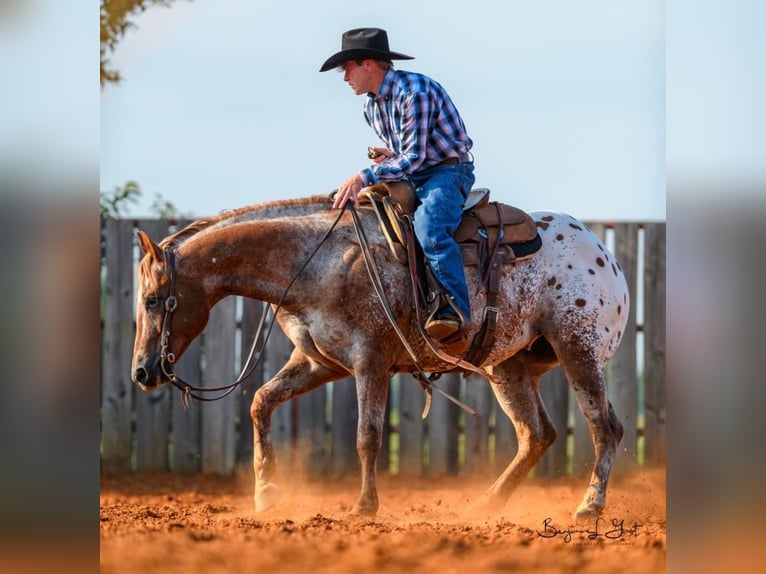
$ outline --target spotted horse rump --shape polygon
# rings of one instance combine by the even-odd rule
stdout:
[[[332,381],[352,375],[356,382],[359,416],[356,445],[361,462],[361,492],[352,513],[369,516],[377,512],[376,462],[381,443],[390,376],[397,372],[412,372],[413,362],[391,325],[370,282],[350,213],[335,211],[326,195],[245,207],[197,222],[157,243],[139,230],[138,241],[144,255],[139,263],[136,297],[136,330],[131,377],[144,391],[157,388],[175,377],[169,355],[176,361],[207,324],[210,310],[222,297],[238,295],[281,305],[276,319],[296,347],[284,367],[255,393],[250,411],[254,434],[255,509],[259,512],[276,505],[281,495],[270,420],[277,405]],[[605,367],[616,351],[627,323],[629,296],[625,277],[613,254],[584,224],[565,214],[534,211],[531,215],[543,244],[536,256],[503,265],[499,276],[498,313],[494,347],[480,364],[501,407],[514,424],[519,446],[517,454],[487,491],[466,510],[481,515],[498,511],[556,438],[556,431],[539,393],[542,374],[560,364],[591,430],[597,460],[576,516],[598,515],[603,509],[615,452],[623,431],[606,393]],[[392,253],[373,213],[358,212],[392,310],[424,370],[439,373],[454,367],[432,352],[419,333],[407,271]],[[472,298],[472,323],[479,326],[483,308],[480,274],[475,266],[466,266],[466,277]],[[171,307],[172,321],[165,320]]]

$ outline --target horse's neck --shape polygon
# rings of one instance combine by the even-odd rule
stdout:
[[[304,261],[300,260],[303,253],[309,254],[309,247],[318,242],[322,235],[321,224],[313,225],[304,218],[281,218],[270,220],[261,220],[214,229],[191,239],[179,247],[179,260],[191,281],[203,285],[211,305],[229,295],[238,295],[274,303],[278,302],[291,279],[296,275]]]

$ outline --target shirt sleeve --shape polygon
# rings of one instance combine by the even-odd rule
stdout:
[[[406,96],[401,102],[399,111],[401,118],[399,139],[401,143],[399,152],[381,163],[365,169],[359,173],[366,187],[382,181],[391,181],[404,179],[409,175],[419,170],[426,158],[427,143],[434,107],[428,94],[424,92],[414,92]]]

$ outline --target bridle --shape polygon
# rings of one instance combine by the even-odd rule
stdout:
[[[216,387],[199,387],[191,385],[176,374],[174,368],[176,357],[169,349],[171,333],[172,315],[178,306],[175,282],[176,273],[175,264],[175,253],[171,246],[163,248],[164,263],[169,282],[169,291],[164,303],[164,312],[160,345],[160,367],[169,382],[181,391],[183,406],[188,409],[189,399],[209,402],[219,400],[227,396],[250,375],[263,358],[265,348],[272,331],[275,321],[272,321],[262,343],[255,363],[251,363],[267,317],[269,305],[264,302],[264,307],[248,358],[238,378],[232,384]],[[389,320],[413,361],[413,374],[427,394],[426,403],[421,418],[426,418],[430,408],[432,389],[437,391],[470,414],[477,415],[476,411],[432,384],[440,374],[427,376],[420,366],[413,350],[398,325],[389,304],[381,283],[373,257],[353,203],[349,201],[345,206],[351,213],[354,226],[362,251],[369,276]],[[344,209],[340,209],[338,215],[330,228],[318,243],[305,262],[287,285],[273,313],[275,318],[281,308],[291,287],[336,227],[344,213]],[[197,393],[220,392],[216,397],[205,397]]]
[[[252,359],[265,322],[268,308],[264,308],[247,362],[236,381],[228,385],[213,388],[193,386],[182,379],[175,373],[175,354],[169,351],[171,332],[171,325],[172,315],[178,306],[175,284],[176,271],[175,266],[175,253],[172,248],[163,248],[164,265],[169,281],[169,288],[168,295],[165,300],[160,347],[160,366],[163,373],[173,385],[182,392],[182,402],[184,407],[188,408],[190,398],[201,401],[213,401],[221,399],[228,395],[244,380],[249,376],[261,360],[265,346],[271,332],[271,326],[264,340],[257,360],[251,367],[250,363]],[[207,397],[197,394],[202,392],[220,392],[220,395],[213,397]]]

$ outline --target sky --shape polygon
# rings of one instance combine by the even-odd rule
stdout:
[[[388,30],[390,49],[414,56],[414,60],[396,63],[398,68],[425,73],[440,82],[451,95],[474,142],[477,187],[489,187],[493,198],[529,210],[564,211],[584,220],[660,220],[665,218],[665,11],[661,0],[522,1],[478,0],[472,2],[391,0],[384,5],[347,0],[316,2],[256,2],[245,0],[178,0],[168,9],[155,6],[139,17],[112,57],[124,81],[102,90],[100,105],[100,189],[107,192],[133,179],[143,190],[143,201],[131,212],[144,216],[158,194],[184,212],[200,216],[275,199],[328,193],[352,174],[367,166],[366,148],[379,142],[362,117],[363,96],[355,96],[337,71],[318,73],[321,62],[340,49],[342,32],[355,27],[374,26]]]
[[[384,5],[337,0],[319,3],[230,0],[175,0],[171,8],[153,7],[136,19],[137,28],[125,37],[112,58],[124,77],[123,84],[100,89],[97,73],[98,32],[97,1],[0,0],[0,182],[26,177],[41,191],[83,189],[85,201],[134,179],[144,189],[144,201],[131,212],[136,215],[148,214],[156,193],[173,202],[179,210],[201,216],[257,202],[328,192],[366,164],[365,148],[377,142],[361,116],[363,97],[354,96],[337,72],[318,73],[322,61],[340,49],[341,33],[356,26],[379,26],[388,29],[391,48],[416,57],[400,66],[429,74],[447,87],[463,116],[475,146],[477,186],[490,187],[493,197],[528,210],[551,209],[586,219],[647,220],[666,218],[666,191],[696,200],[709,188],[720,201],[746,194],[758,196],[766,185],[766,76],[763,69],[765,4],[759,0],[624,0],[476,0],[468,5],[453,0],[410,2],[392,0]]]

